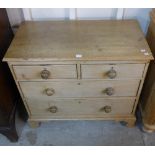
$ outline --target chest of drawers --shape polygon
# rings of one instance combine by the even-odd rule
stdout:
[[[4,61],[7,61],[25,105],[29,115],[29,122],[31,126],[37,126],[39,122],[51,120],[68,120],[72,119],[77,120],[83,119],[88,120],[106,120],[125,121],[129,126],[133,126],[136,119],[135,112],[149,63],[153,57],[137,22],[133,20],[127,20],[123,21],[76,21],[26,22],[21,25],[13,41],[4,58]]]

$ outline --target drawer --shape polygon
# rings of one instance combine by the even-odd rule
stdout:
[[[120,80],[114,81],[116,80],[106,81],[100,81],[90,80],[88,81],[77,82],[75,81],[65,81],[45,82],[21,82],[19,83],[22,90],[25,96],[25,97],[32,98],[30,97],[37,98],[42,98],[63,97],[100,97],[119,96],[136,96],[140,80],[124,80],[118,81]]]
[[[122,115],[131,114],[133,109],[133,104],[134,106],[135,99],[131,98],[126,98],[104,99],[95,98],[91,99],[63,99],[39,100],[27,99],[27,103],[30,110],[31,115],[44,115],[59,116],[74,116],[75,119],[75,116],[84,115],[104,116],[105,115]]]
[[[77,78],[76,65],[39,65],[37,66],[13,66],[13,69],[15,73],[17,79],[20,80],[29,80],[34,79],[32,80],[43,79],[73,79]]]
[[[145,64],[121,64],[105,65],[99,64],[93,65],[89,64],[91,65],[81,65],[81,71],[83,80],[84,79],[111,79],[128,78],[141,78],[143,74],[143,69],[144,71]]]

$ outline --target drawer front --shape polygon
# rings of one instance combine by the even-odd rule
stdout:
[[[104,65],[100,64],[96,65],[91,65],[92,64],[88,65],[83,65],[81,66],[82,78],[85,79],[111,79],[128,78],[141,78],[143,74],[143,69],[144,71],[145,64],[124,64],[108,65]]]
[[[77,78],[76,67],[76,65],[44,65],[40,66],[13,66],[13,69],[15,73],[17,79],[20,80],[29,80],[34,79],[32,80],[43,79],[73,79]]]
[[[88,81],[84,81],[80,82],[71,81],[47,82],[21,82],[19,83],[22,90],[25,96],[25,97],[42,98],[65,97],[102,97],[121,96],[136,96],[140,80],[129,80],[113,81],[115,80],[109,81],[96,81],[90,80]]]
[[[71,116],[88,115],[100,116],[109,115],[122,115],[131,114],[132,112],[133,107],[135,99],[131,98],[127,98],[125,99],[121,98],[111,99],[102,99],[94,98],[92,99],[61,99],[41,100],[31,100],[27,99],[27,103],[29,107],[31,115],[42,115],[61,116]]]

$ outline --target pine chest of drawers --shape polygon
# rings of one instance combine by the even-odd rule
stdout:
[[[21,25],[13,41],[4,58],[4,61],[7,61],[25,105],[29,115],[29,123],[33,126],[37,126],[38,122],[52,120],[68,120],[72,119],[77,120],[83,119],[88,120],[108,120],[125,121],[129,126],[133,126],[136,119],[135,114],[135,110],[137,106],[139,97],[150,60],[153,59],[152,55],[145,39],[136,20],[126,20],[124,21],[54,21],[32,22],[26,22]]]

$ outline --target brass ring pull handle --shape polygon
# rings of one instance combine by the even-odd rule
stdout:
[[[111,79],[113,79],[117,76],[117,72],[113,69],[113,66],[110,71],[107,72],[107,76]]]
[[[106,93],[106,95],[110,96],[114,94],[114,89],[111,87],[107,87],[109,88],[106,88],[104,92]]]
[[[104,105],[103,110],[105,113],[110,113],[112,110],[111,106],[105,106]]]
[[[48,79],[50,75],[50,72],[46,69],[45,69],[41,71],[41,78],[44,79]]]
[[[51,106],[48,110],[52,113],[56,113],[58,109],[56,106]]]
[[[55,92],[54,89],[50,88],[46,88],[48,89],[45,89],[45,92],[47,96],[51,96],[54,95]]]

